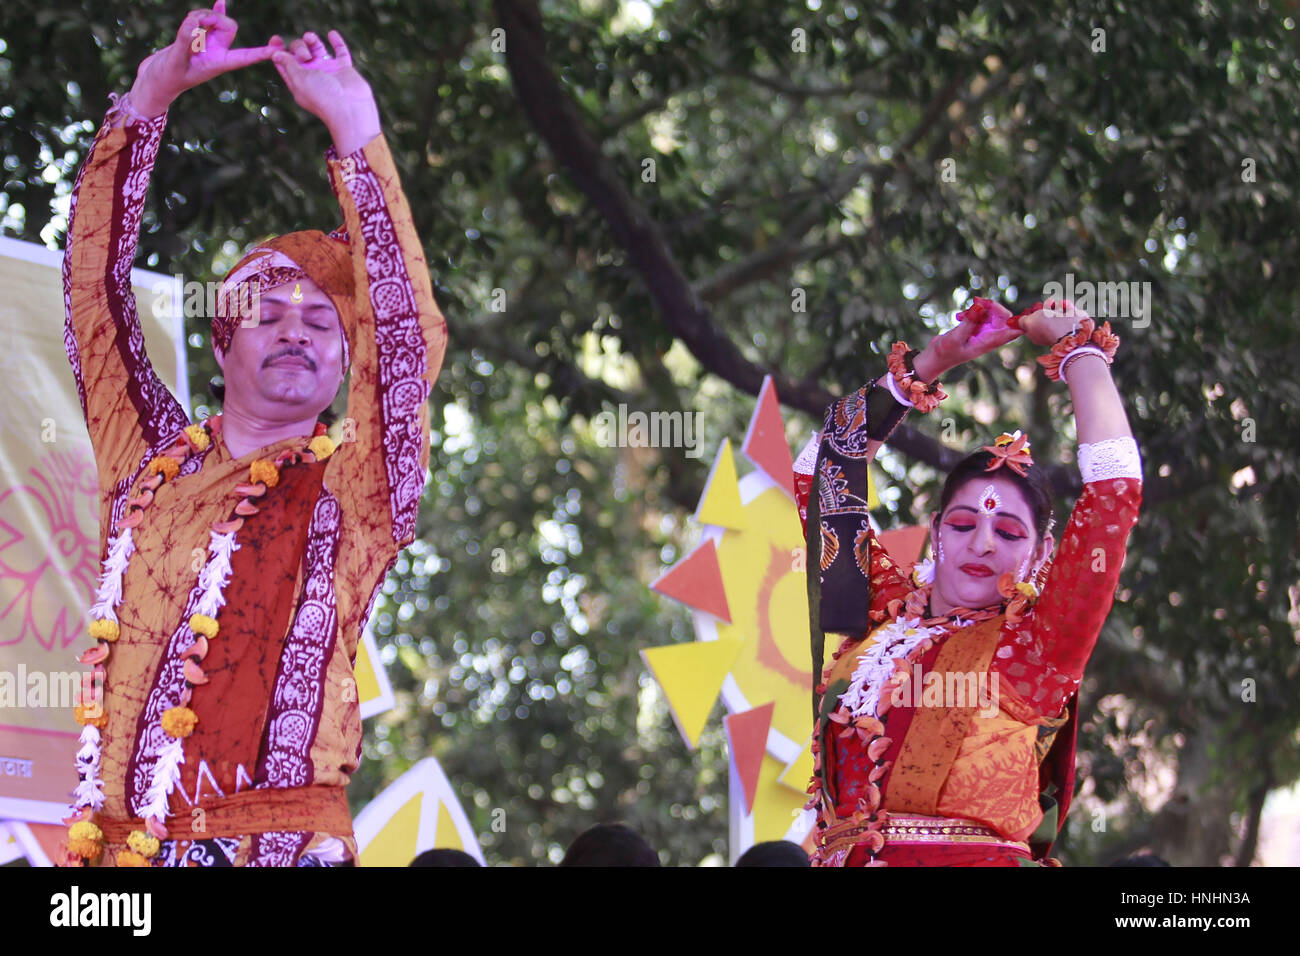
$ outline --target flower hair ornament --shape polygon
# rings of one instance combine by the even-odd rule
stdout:
[[[1005,466],[1014,471],[1022,477],[1027,477],[1027,467],[1033,464],[1028,438],[1018,429],[1014,434],[1002,433],[992,446],[983,446],[983,450],[990,452],[993,459],[986,468],[989,473]]]

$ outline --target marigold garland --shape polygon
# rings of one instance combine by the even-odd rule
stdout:
[[[80,821],[70,826],[68,834],[68,851],[90,861],[98,859],[103,849],[103,832],[95,823],[88,821]]]
[[[149,832],[134,831],[116,859],[121,866],[150,866],[167,834],[163,819],[171,813],[166,803],[180,779],[179,765],[184,762],[182,740],[193,733],[199,718],[187,705],[194,687],[207,682],[198,664],[206,653],[208,640],[220,633],[216,614],[225,602],[222,594],[230,577],[230,555],[238,547],[233,540],[245,517],[259,512],[252,502],[278,483],[282,466],[328,458],[335,446],[325,435],[326,428],[319,422],[303,452],[287,449],[273,460],[261,459],[250,464],[250,486],[238,485],[235,492],[243,497],[232,520],[214,522],[208,560],[199,575],[200,601],[187,623],[197,639],[183,651],[186,687],[179,705],[163,711],[160,727],[173,740],[156,754],[142,814]],[[176,478],[191,455],[209,448],[222,426],[221,414],[181,429],[172,445],[151,459],[133,497],[126,499],[126,514],[116,523],[116,536],[110,537],[96,598],[91,608],[89,633],[99,644],[82,655],[81,662],[95,665],[97,680],[103,680],[109,645],[119,639],[120,627],[115,609],[122,601],[122,583],[134,546],[133,533],[161,485]],[[103,804],[103,783],[99,779],[100,731],[109,721],[105,711],[91,718],[90,709],[78,702],[73,713],[83,728],[77,759],[79,781],[71,810],[65,861],[70,865],[97,860],[103,853],[104,834],[92,820]]]
[[[109,619],[98,619],[90,621],[89,632],[92,638],[108,642],[115,642],[120,635],[119,625],[116,621]]]
[[[319,435],[314,437],[308,445],[308,449],[313,453],[318,461],[327,459],[336,450],[336,444],[327,436]]]
[[[275,487],[279,480],[279,471],[274,462],[266,459],[260,459],[250,464],[249,474],[251,483],[255,484],[259,482],[264,483],[268,489]]]
[[[183,430],[185,435],[189,440],[191,447],[196,451],[201,451],[206,450],[209,445],[211,440],[201,424],[192,424]]]

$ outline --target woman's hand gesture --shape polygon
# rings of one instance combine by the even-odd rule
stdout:
[[[1089,317],[1084,311],[1077,309],[1070,300],[1047,300],[1041,308],[1021,318],[1020,326],[1032,342],[1041,346],[1051,346],[1062,336],[1072,332],[1082,320]]]
[[[1021,334],[1021,330],[1007,324],[1012,315],[1004,306],[991,300],[977,298],[973,307],[962,314],[967,317],[955,327],[933,339],[915,361],[914,366],[922,380],[929,381],[952,368],[983,355],[1012,341]]]

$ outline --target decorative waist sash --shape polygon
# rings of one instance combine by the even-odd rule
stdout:
[[[852,820],[845,820],[828,827],[818,837],[819,857],[830,860],[839,852],[841,864],[855,845],[864,844],[873,855],[886,845],[942,844],[995,846],[1020,850],[1032,856],[1028,843],[1008,839],[993,828],[967,819],[911,814],[886,814],[883,825],[875,826]]]
[[[169,837],[173,839],[194,840],[251,835],[275,831],[323,832],[333,836],[351,838],[355,835],[345,789],[341,787],[311,786],[298,788],[272,788],[247,790],[228,796],[200,800],[196,807],[204,812],[201,817],[187,818],[183,812],[172,818]],[[101,817],[97,821],[104,834],[105,844],[124,845],[133,830],[145,831],[144,820]]]

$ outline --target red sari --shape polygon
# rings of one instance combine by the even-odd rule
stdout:
[[[849,706],[872,684],[864,679],[853,689],[852,676],[878,643],[899,633],[903,599],[918,586],[870,533],[871,620],[881,622],[868,634],[845,640],[826,673],[820,718],[814,737],[815,767],[810,806],[818,811],[819,848],[814,859],[820,865],[1016,866],[1043,863],[1067,812],[1073,785],[1076,692],[1113,599],[1141,498],[1142,479],[1129,475],[1085,481],[1039,599],[1026,610],[993,607],[955,623],[952,615],[920,622],[935,627],[936,634],[909,647],[904,638],[899,656],[874,652],[891,667],[888,688],[931,672],[983,674],[996,693],[996,709],[933,704],[915,694],[883,694],[873,713]],[[801,510],[805,509],[812,476],[795,472]]]

